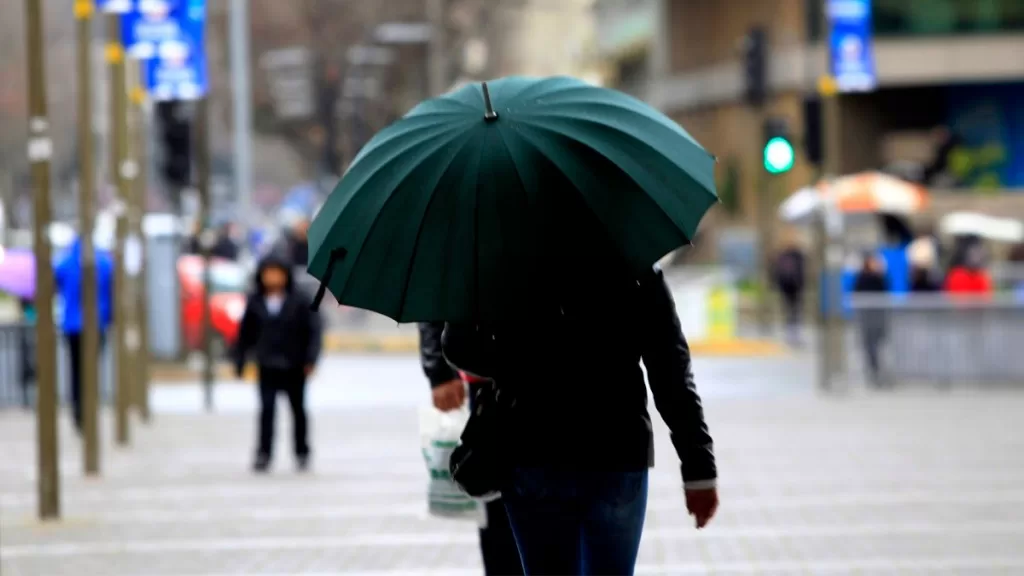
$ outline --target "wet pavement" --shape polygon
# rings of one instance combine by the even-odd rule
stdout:
[[[254,437],[255,392],[250,384],[221,382],[216,388],[216,413],[205,414],[197,385],[157,386],[152,397],[156,416],[150,427],[135,425],[130,449],[104,446],[104,476],[100,479],[82,478],[77,441],[66,421],[62,422],[64,521],[40,525],[34,518],[34,421],[23,412],[0,412],[0,571],[4,576],[87,575],[313,574],[455,576],[481,573],[473,524],[429,518],[425,513],[426,476],[417,428],[417,410],[429,397],[415,357],[333,357],[322,366],[309,391],[313,413],[314,471],[303,476],[295,471],[289,452],[287,410],[279,410],[278,447],[272,474],[257,478],[248,471]],[[806,357],[791,356],[757,361],[698,359],[695,364],[720,458],[722,510],[710,530],[695,532],[683,506],[678,469],[662,424],[657,431],[659,462],[653,473],[648,518],[637,573],[670,575],[725,574],[975,574],[1024,574],[1024,395],[1010,392],[937,392],[923,389],[879,394],[855,391],[834,397],[813,392],[813,370]]]

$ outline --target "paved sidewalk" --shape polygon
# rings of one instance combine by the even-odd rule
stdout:
[[[104,446],[104,478],[82,479],[77,441],[69,428],[62,429],[65,520],[44,526],[35,521],[33,421],[23,413],[0,411],[0,572],[5,576],[136,576],[272,574],[450,576],[480,573],[474,526],[424,516],[426,476],[419,452],[415,408],[385,405],[321,409],[314,414],[315,470],[305,477],[294,472],[287,448],[288,417],[279,415],[279,452],[271,476],[255,477],[248,472],[254,421],[252,414],[159,414],[151,427],[135,426],[134,446],[126,451]],[[723,507],[711,529],[697,533],[686,515],[666,430],[658,428],[659,465],[653,473],[649,514],[637,573],[654,575],[799,574],[959,574],[975,576],[1024,572],[1024,394],[934,394],[921,392],[820,399],[809,395],[752,400],[711,395],[707,411],[718,443]]]

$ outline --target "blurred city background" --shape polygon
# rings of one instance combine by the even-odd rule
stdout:
[[[418,365],[416,329],[367,312],[325,305],[327,356],[311,383],[315,470],[308,478],[281,471],[257,480],[248,474],[257,399],[250,376],[236,380],[224,360],[235,339],[256,260],[270,247],[283,244],[301,253],[306,226],[364,144],[419,102],[462,85],[507,75],[569,75],[629,93],[666,113],[716,156],[720,204],[707,215],[694,245],[664,258],[721,459],[722,519],[702,534],[689,530],[667,435],[659,423],[659,461],[638,574],[1024,574],[1024,432],[1021,428],[1024,331],[1024,0],[7,0],[0,9],[0,394],[0,572],[7,574],[306,574],[451,575],[480,573],[474,525],[427,518],[416,410],[429,404],[429,387]],[[118,263],[114,326],[99,354],[100,437],[81,439],[68,421],[67,410],[36,410],[38,397],[68,400],[69,355],[59,329],[65,304],[51,283],[36,277],[38,258],[59,262],[78,237],[91,231],[96,247]],[[39,306],[51,308],[56,331],[38,326]]]

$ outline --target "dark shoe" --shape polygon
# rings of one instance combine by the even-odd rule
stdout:
[[[298,472],[305,472],[309,470],[310,464],[310,459],[309,455],[298,455],[296,460]]]
[[[270,459],[269,455],[258,455],[254,463],[253,468],[254,472],[259,473],[266,473],[269,469],[270,463]]]

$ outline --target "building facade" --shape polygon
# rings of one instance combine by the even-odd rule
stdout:
[[[950,157],[948,187],[962,191],[1024,188],[1024,3],[1020,0],[872,0],[871,7],[872,48],[878,86],[871,92],[840,95],[841,171],[846,172],[885,168],[903,160],[924,164],[934,153],[934,127],[949,128],[958,144]],[[741,43],[751,27],[763,25],[769,38],[768,78],[769,92],[763,113],[786,118],[793,134],[799,137],[803,129],[803,100],[814,93],[828,62],[823,40],[825,0],[653,0],[656,25],[648,45],[649,100],[674,118],[721,160],[720,185],[724,196],[734,195],[737,216],[751,217],[762,172],[761,164],[762,116],[742,103]],[[786,189],[795,189],[813,180],[815,170],[800,153],[794,170],[786,176]]]

